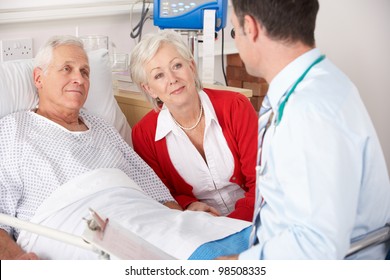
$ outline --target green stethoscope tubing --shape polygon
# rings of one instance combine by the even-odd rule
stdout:
[[[284,109],[288,100],[292,94],[295,90],[299,83],[304,79],[307,74],[311,69],[313,67],[320,62],[325,59],[325,55],[322,55],[314,61],[305,71],[296,81],[292,87],[287,93],[285,97],[279,106],[277,115],[275,125],[278,126],[282,119],[283,115]]]

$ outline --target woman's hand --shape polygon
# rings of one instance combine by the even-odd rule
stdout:
[[[210,206],[205,203],[197,201],[192,203],[186,208],[186,210],[195,211],[201,211],[206,212],[214,216],[220,216],[220,215],[219,211],[215,209],[216,208]]]
[[[183,208],[175,201],[167,201],[169,202],[165,202],[164,205],[169,208],[172,209],[174,209],[183,211]]]

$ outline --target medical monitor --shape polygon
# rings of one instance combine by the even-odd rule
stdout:
[[[215,31],[218,31],[226,26],[227,10],[227,4],[228,0],[158,0],[154,0],[153,12],[154,24],[155,25],[162,29],[196,30],[203,30],[203,20],[204,10],[215,10],[216,14]]]

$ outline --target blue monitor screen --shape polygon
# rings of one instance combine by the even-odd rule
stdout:
[[[173,29],[203,30],[203,15],[204,10],[216,10],[216,16],[215,29],[218,31],[226,26],[227,8],[227,0],[154,0],[154,16],[154,25],[155,25],[162,29],[170,28]]]

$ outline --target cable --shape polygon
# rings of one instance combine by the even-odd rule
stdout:
[[[130,16],[129,14],[130,18],[129,17],[130,25],[130,29],[133,30],[134,30],[133,25],[133,20],[134,8],[136,5],[137,4],[142,2],[142,0],[137,0],[131,5]],[[131,34],[130,37],[132,37]]]
[[[139,22],[138,23],[132,30],[130,34],[130,37],[134,39],[138,38],[138,42],[141,40],[143,27],[144,27],[144,24],[149,17],[147,17],[148,11],[149,13],[149,8],[150,4],[148,4],[148,7],[145,7],[147,2],[147,0],[143,0],[142,3],[141,17]]]
[[[222,67],[222,71],[225,81],[226,86],[228,86],[227,77],[225,72],[224,59],[224,28],[222,28],[222,38],[221,47],[222,45],[221,50],[221,58],[222,64],[221,62]]]
[[[130,37],[134,39],[136,39],[138,36],[138,43],[141,39],[142,35],[142,31],[144,24],[147,19],[146,16],[149,10],[149,7],[145,9],[145,1],[146,0],[142,1],[142,6],[141,17],[139,23],[133,28],[131,34],[130,32]]]

